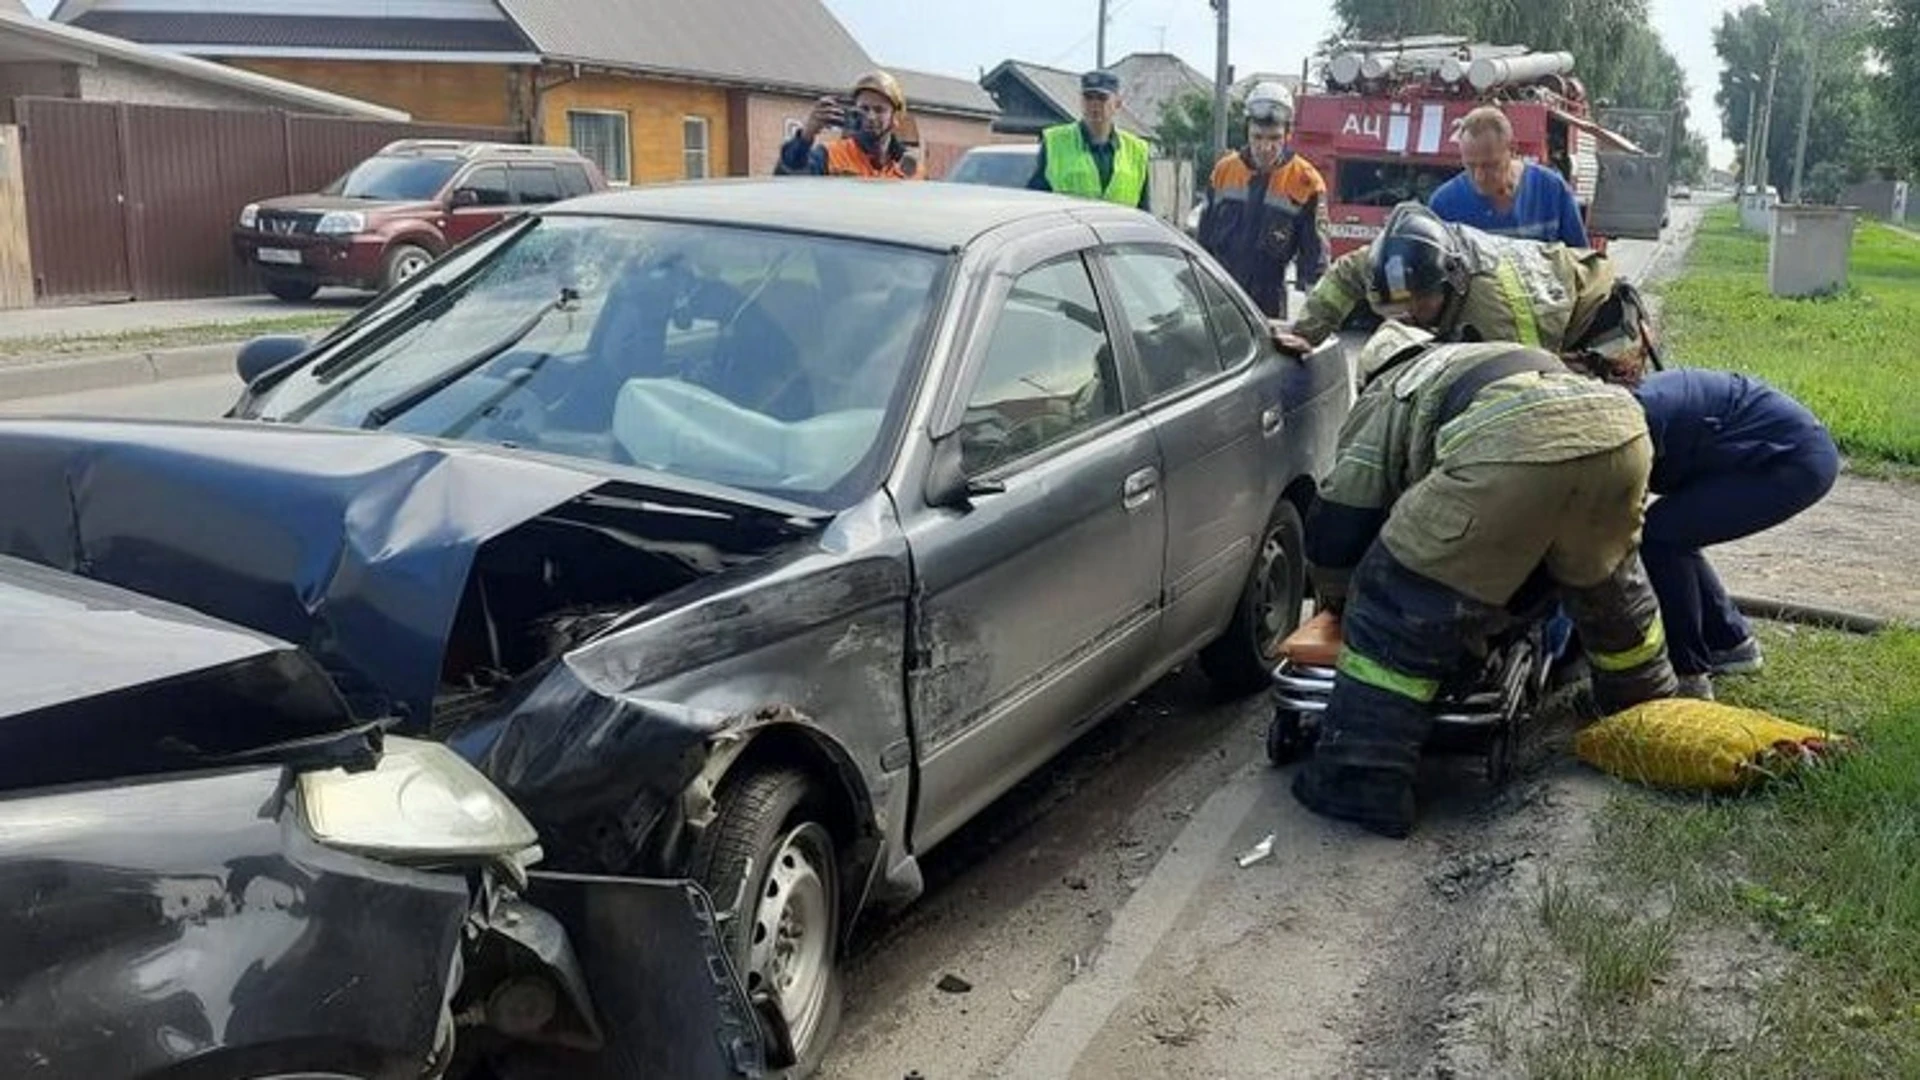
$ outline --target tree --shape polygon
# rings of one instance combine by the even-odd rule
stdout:
[[[1677,183],[1698,184],[1705,178],[1709,165],[1709,145],[1705,135],[1689,130],[1675,149],[1671,163],[1671,176]]]
[[[1872,41],[1875,53],[1885,66],[1885,74],[1874,80],[1873,89],[1881,107],[1877,119],[1895,144],[1888,155],[1911,167],[1920,168],[1920,0],[1886,0],[1882,7],[1881,24]]]
[[[1213,165],[1212,151],[1214,127],[1213,120],[1214,104],[1211,91],[1192,90],[1168,103],[1154,132],[1154,138],[1167,156],[1194,162],[1197,183],[1204,185]],[[1236,150],[1246,145],[1246,124],[1244,102],[1236,96],[1230,96],[1227,132],[1229,148]]]
[[[1715,47],[1724,64],[1716,97],[1725,138],[1745,148],[1753,105],[1764,98],[1768,67],[1778,45],[1779,64],[1770,123],[1764,136],[1768,181],[1785,192],[1792,176],[1809,70],[1817,73],[1806,143],[1805,167],[1809,170],[1823,163],[1834,163],[1847,176],[1857,178],[1884,156],[1884,146],[1876,145],[1875,132],[1885,131],[1886,118],[1866,70],[1865,40],[1856,33],[1828,33],[1816,50],[1808,32],[1818,11],[1800,0],[1770,0],[1726,13],[1714,33]]]

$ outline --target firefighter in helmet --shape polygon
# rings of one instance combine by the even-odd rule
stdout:
[[[1427,331],[1390,320],[1366,344],[1360,358],[1364,389],[1341,432],[1335,464],[1306,523],[1307,553],[1319,597],[1341,616],[1344,643],[1315,755],[1295,779],[1294,796],[1312,811],[1391,836],[1405,836],[1415,823],[1414,778],[1439,688],[1469,661],[1480,639],[1500,625],[1523,588],[1555,587],[1577,626],[1592,669],[1595,703],[1609,712],[1677,692],[1656,597],[1638,553],[1653,450],[1641,405],[1624,389],[1574,373],[1550,351],[1509,341],[1444,344]]]
[[[908,106],[898,81],[886,71],[874,71],[863,76],[854,84],[851,109],[830,96],[821,98],[794,137],[782,146],[775,175],[819,175],[901,180],[923,180],[916,160],[908,155],[898,132]],[[824,130],[839,127],[845,134],[825,140],[818,139]]]
[[[1467,226],[1445,223],[1420,203],[1397,206],[1375,242],[1338,259],[1308,298],[1300,319],[1277,337],[1284,348],[1301,353],[1335,333],[1364,301],[1382,319],[1396,319],[1426,329],[1442,342],[1474,341],[1509,342],[1541,348],[1590,373],[1643,366],[1651,355],[1652,341],[1645,308],[1633,287],[1617,277],[1605,254],[1561,245],[1491,236]]]
[[[1286,318],[1289,309],[1284,275],[1289,262],[1301,266],[1301,287],[1309,289],[1324,260],[1324,239],[1321,229],[1327,185],[1316,168],[1289,147],[1295,105],[1285,85],[1266,81],[1254,87],[1246,101],[1248,146],[1221,158],[1213,169],[1208,200],[1196,238],[1226,268],[1270,318]]]

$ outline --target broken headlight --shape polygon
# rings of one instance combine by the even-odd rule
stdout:
[[[389,737],[377,768],[356,774],[337,769],[301,773],[298,781],[302,812],[311,834],[327,845],[374,857],[403,861],[427,859],[491,859],[523,853],[537,844],[537,832],[518,809],[473,766],[441,743]]]

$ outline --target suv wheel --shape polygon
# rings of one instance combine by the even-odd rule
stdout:
[[[1278,645],[1300,626],[1306,588],[1304,529],[1298,509],[1284,497],[1275,509],[1263,534],[1254,564],[1231,624],[1223,635],[1201,651],[1201,667],[1223,691],[1240,697],[1272,686],[1272,667],[1278,660]]]
[[[300,302],[310,300],[317,294],[319,287],[317,282],[302,279],[279,277],[270,277],[264,282],[268,292],[279,300],[290,302]]]
[[[835,844],[813,782],[803,773],[789,768],[752,772],[729,780],[720,792],[717,818],[702,836],[693,856],[692,874],[711,894],[722,921],[721,933],[749,995],[760,1011],[775,1010],[791,1041],[793,1058],[781,1076],[806,1077],[817,1069],[838,1029],[841,1014],[840,953],[840,875]]]
[[[427,268],[433,261],[433,255],[424,248],[410,244],[399,244],[390,249],[385,258],[381,285],[383,291],[392,290]]]

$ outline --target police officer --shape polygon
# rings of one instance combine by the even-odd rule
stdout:
[[[1049,127],[1043,131],[1035,170],[1027,185],[1031,189],[1109,201],[1143,210],[1150,210],[1149,183],[1150,147],[1145,140],[1115,126],[1121,102],[1119,78],[1110,71],[1096,70],[1082,76],[1082,121]]]
[[[1208,203],[1198,229],[1197,239],[1233,276],[1270,318],[1285,318],[1289,307],[1284,275],[1288,264],[1296,261],[1306,270],[1301,285],[1311,288],[1310,275],[1322,265],[1323,239],[1319,227],[1327,185],[1316,168],[1286,145],[1292,129],[1293,103],[1291,94],[1279,83],[1260,83],[1246,98],[1248,146],[1221,158],[1212,171]]]
[[[1363,302],[1371,305],[1376,314],[1426,328],[1442,341],[1507,341],[1565,354],[1640,342],[1636,293],[1618,279],[1604,254],[1559,245],[1495,237],[1462,225],[1445,223],[1419,203],[1397,206],[1376,241],[1337,260],[1306,301],[1302,316],[1280,340],[1286,348],[1300,353],[1334,333]]]
[[[821,98],[796,135],[782,146],[775,175],[819,175],[902,180],[922,180],[917,161],[907,155],[905,146],[895,132],[907,109],[904,94],[896,78],[884,71],[875,71],[861,77],[853,88],[853,108],[849,111],[832,97]],[[838,126],[845,134],[818,142],[821,132]]]
[[[1390,836],[1405,836],[1415,823],[1414,776],[1439,688],[1468,659],[1474,640],[1496,626],[1520,587],[1543,567],[1570,610],[1593,666],[1596,703],[1609,712],[1676,692],[1656,600],[1636,551],[1653,452],[1641,408],[1624,389],[1573,373],[1551,352],[1506,342],[1442,345],[1425,331],[1388,321],[1361,352],[1364,390],[1341,433],[1335,464],[1307,523],[1307,554],[1320,598],[1342,614],[1344,645],[1315,756],[1295,779],[1294,795],[1311,810]]]

